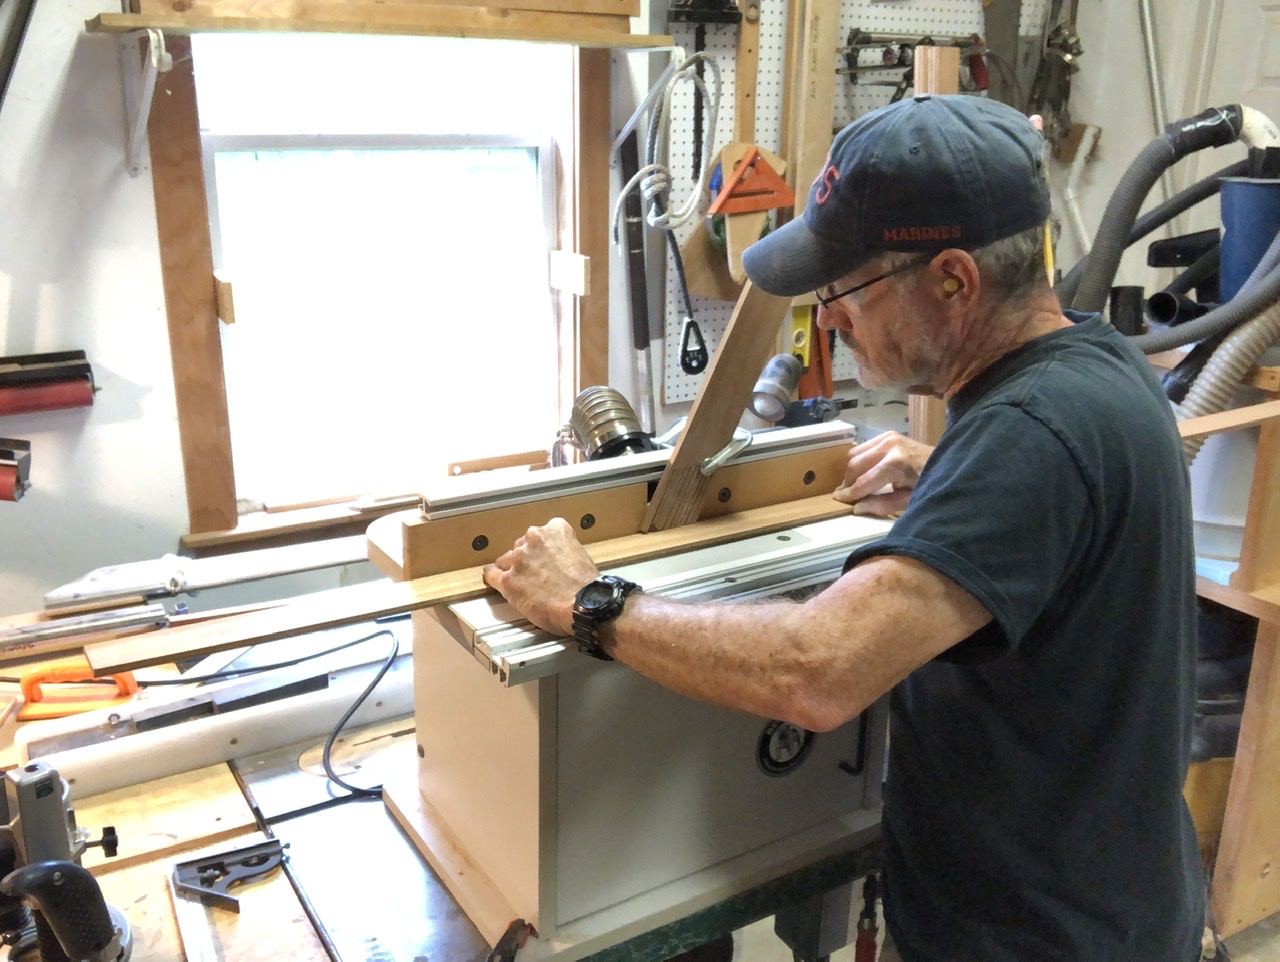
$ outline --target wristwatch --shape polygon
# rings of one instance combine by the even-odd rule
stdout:
[[[572,617],[573,633],[578,642],[579,651],[601,660],[610,661],[615,660],[600,646],[597,634],[599,626],[618,617],[622,613],[626,598],[632,593],[642,589],[635,583],[614,575],[602,575],[584,586],[577,592]]]

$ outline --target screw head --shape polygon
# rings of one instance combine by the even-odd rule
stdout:
[[[489,539],[484,535],[477,535],[473,540],[471,544],[473,550],[478,552],[486,549],[489,544]]]
[[[596,522],[594,515],[589,513],[583,515],[580,520],[579,525],[582,530],[590,530]]]
[[[732,495],[731,488],[725,487],[720,489],[717,496],[719,501],[722,503],[726,503],[731,499]]]

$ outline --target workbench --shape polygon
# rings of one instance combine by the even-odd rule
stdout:
[[[99,880],[108,903],[123,911],[134,932],[134,961],[172,962],[184,956],[166,881],[174,865],[207,853],[240,848],[275,836],[287,846],[285,867],[262,880],[230,890],[240,898],[240,914],[219,908],[204,909],[218,959],[239,962],[340,959],[394,962],[423,959],[470,962],[487,958],[490,948],[431,869],[419,856],[378,799],[344,800],[323,774],[319,742],[304,743],[83,799],[74,804],[77,823],[98,838],[104,825],[114,826],[120,838],[119,855],[107,859],[97,847],[87,850],[83,862]],[[871,828],[858,846],[592,956],[595,962],[662,960],[863,876],[875,867],[878,832]],[[335,747],[333,762],[340,776],[357,784],[376,784],[381,778],[414,777],[414,732],[409,718],[352,731]]]

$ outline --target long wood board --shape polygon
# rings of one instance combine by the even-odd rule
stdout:
[[[1280,660],[1277,656],[1280,626],[1263,621],[1259,628],[1229,792],[1211,894],[1214,916],[1222,936],[1229,936],[1280,910],[1280,873],[1274,869],[1280,850],[1280,820],[1275,817],[1275,800],[1280,792]]]
[[[1186,419],[1178,423],[1179,435],[1185,440],[1214,434],[1259,424],[1270,419],[1280,417],[1280,400],[1273,400],[1254,405]]]
[[[263,19],[229,16],[193,18],[177,14],[171,15],[100,14],[86,22],[87,32],[124,33],[151,28],[160,30],[168,36],[198,33],[232,32],[249,33],[272,32],[307,33],[371,34],[415,36],[438,36],[477,39],[506,39],[561,43],[590,48],[646,48],[670,46],[674,39],[667,35],[639,35],[598,28],[594,23],[614,19],[603,15],[592,17],[561,15],[552,12],[493,10],[487,8],[424,4],[425,15],[411,23],[371,22],[348,20],[309,20]],[[213,290],[210,282],[209,298],[213,301]]]
[[[86,646],[85,652],[91,666],[100,675],[135,669],[252,644],[282,639],[306,632],[359,623],[481,596],[490,590],[483,581],[481,565],[403,582],[374,582],[287,599],[278,607],[179,628],[172,628],[139,637],[113,640]],[[663,531],[630,535],[587,546],[595,562],[605,568],[726,542],[847,514],[852,509],[825,494],[766,507],[748,510]]]
[[[178,37],[168,43],[174,64],[158,84],[149,122],[149,139],[160,257],[190,527],[192,533],[235,527],[237,514],[226,391],[213,276],[213,262],[190,38]]]

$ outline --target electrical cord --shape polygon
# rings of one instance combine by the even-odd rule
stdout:
[[[364,702],[391,668],[399,654],[399,641],[393,632],[384,629],[362,640],[371,640],[381,635],[386,635],[392,639],[391,651],[382,665],[369,684],[347,710],[331,732],[326,741],[322,754],[322,761],[326,774],[331,781],[349,792],[352,797],[361,798],[382,798],[383,787],[381,784],[368,788],[353,786],[337,775],[332,766],[331,756],[332,748],[337,738],[349,720]]]
[[[139,687],[178,685],[215,681],[246,675],[251,675],[293,666],[350,648],[382,636],[390,637],[392,641],[391,650],[371,681],[346,711],[327,737],[322,753],[322,763],[327,777],[355,798],[382,798],[382,784],[367,788],[351,785],[334,772],[331,756],[334,744],[351,718],[390,670],[399,655],[399,640],[390,629],[382,629],[376,632],[325,650],[301,656],[287,661],[241,669],[230,669],[202,676],[188,676],[177,679],[161,679],[139,683]],[[94,679],[73,684],[116,684],[112,679]],[[21,683],[21,678],[0,676],[0,682]]]

